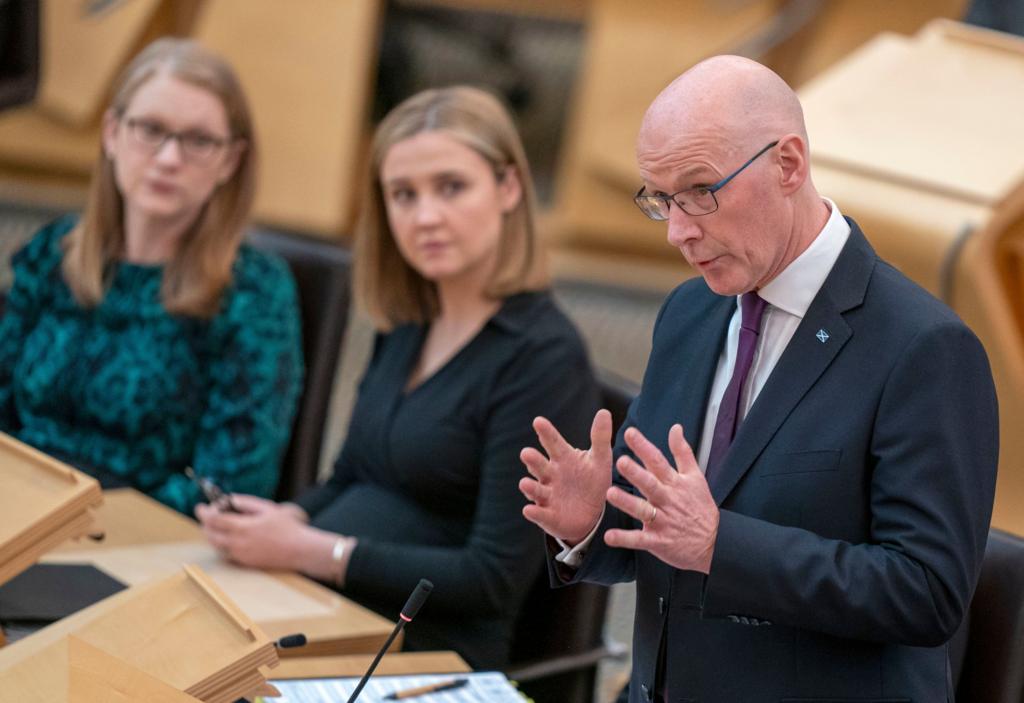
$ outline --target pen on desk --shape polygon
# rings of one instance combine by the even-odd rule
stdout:
[[[469,682],[467,678],[455,679],[422,686],[401,691],[394,692],[383,697],[386,700],[402,700],[431,693],[455,689],[465,685]]]

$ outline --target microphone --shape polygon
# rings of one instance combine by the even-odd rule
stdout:
[[[433,584],[428,580],[422,578],[402,609],[395,627],[390,635],[375,657],[370,666],[347,701],[347,703],[354,703],[358,697],[368,680],[375,670],[379,662],[398,634],[416,615],[433,589]]]
[[[412,621],[432,591],[434,585],[429,580],[421,579],[419,583],[407,601],[400,614],[400,619],[407,623]]]

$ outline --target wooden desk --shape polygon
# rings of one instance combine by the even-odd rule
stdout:
[[[51,684],[63,666],[83,669],[91,674],[109,674],[121,659],[124,677],[130,678],[141,672],[207,703],[229,703],[263,689],[266,671],[278,664],[279,656],[271,638],[229,601],[206,574],[191,566],[171,576],[125,590],[62,619],[0,651],[0,673],[18,669],[20,673],[0,685],[0,700],[24,701],[61,700],[55,696],[32,697]],[[74,688],[70,701],[95,701],[160,700],[151,695],[129,694],[123,690],[116,696],[90,697]],[[99,655],[75,662],[74,652],[67,652],[66,645],[75,646],[69,637],[101,651]]]
[[[360,676],[367,670],[374,656],[362,654],[333,657],[301,657],[284,660],[270,672],[269,678],[275,680]],[[382,659],[376,670],[375,675],[401,675],[431,673],[463,673],[471,670],[467,663],[455,652],[447,651],[438,652],[418,652],[390,653]]]
[[[89,540],[69,541],[51,554],[61,554],[110,548],[185,541],[202,542],[204,538],[201,530],[196,522],[133,489],[115,489],[103,491],[104,503],[96,512],[96,523],[106,535],[101,543]]]
[[[97,520],[107,533],[102,544],[84,540],[68,544],[44,558],[46,562],[89,562],[127,584],[136,585],[175,573],[185,563],[198,564],[272,639],[299,632],[306,634],[309,644],[302,648],[281,650],[282,657],[340,655],[375,653],[393,629],[394,624],[325,587],[298,574],[247,569],[227,563],[207,544],[197,523],[134,490],[119,489],[104,492],[104,505],[97,512]],[[394,651],[400,647],[400,636],[393,646]]]

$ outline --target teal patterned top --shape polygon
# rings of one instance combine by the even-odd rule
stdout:
[[[223,295],[221,311],[210,321],[167,313],[159,299],[163,267],[117,263],[109,290],[98,307],[86,310],[76,303],[61,274],[62,240],[77,220],[67,216],[41,229],[12,259],[14,278],[0,325],[0,430],[84,470],[117,477],[181,512],[190,512],[201,496],[182,470],[188,465],[229,491],[271,496],[278,479],[280,458],[288,439],[302,375],[300,320],[294,280],[283,261],[243,245],[234,263],[233,280]]]

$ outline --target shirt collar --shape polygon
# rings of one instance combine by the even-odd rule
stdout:
[[[773,306],[802,319],[834,265],[850,234],[850,226],[835,203],[827,198],[822,198],[830,209],[830,216],[822,229],[807,248],[776,277],[758,291],[759,296]]]

